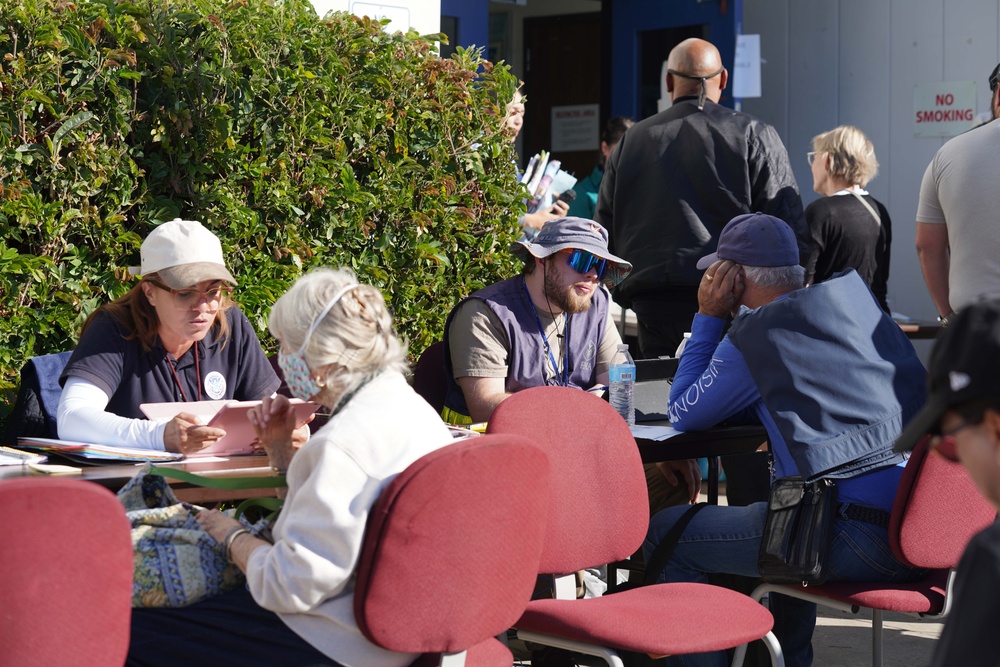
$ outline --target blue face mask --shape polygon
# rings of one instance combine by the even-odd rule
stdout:
[[[302,355],[297,353],[286,353],[279,350],[278,359],[278,364],[282,372],[287,386],[293,397],[308,401],[320,393],[323,388],[312,375]]]
[[[325,384],[321,385],[313,376],[305,360],[304,353],[311,336],[320,323],[338,301],[349,291],[359,286],[358,284],[351,284],[339,290],[315,319],[311,325],[300,347],[296,352],[290,353],[279,351],[278,358],[278,364],[284,376],[285,381],[293,397],[305,400],[310,400],[317,396],[323,389]]]

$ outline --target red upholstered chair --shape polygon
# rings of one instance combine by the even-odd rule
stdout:
[[[475,437],[449,445],[414,462],[383,491],[371,513],[360,558],[355,593],[355,615],[361,631],[375,644],[394,651],[423,653],[416,665],[474,665],[478,667],[511,667],[513,658],[508,648],[492,637],[506,631],[522,612],[531,595],[536,578],[544,533],[549,484],[549,464],[545,454],[524,437],[503,435]]]
[[[413,388],[421,396],[440,414],[444,406],[447,389],[447,380],[445,362],[446,349],[443,341],[439,341],[430,345],[420,356],[414,368],[413,377]]]
[[[48,667],[113,667],[125,663],[130,633],[132,573],[133,569],[130,524],[120,503],[111,492],[94,484],[76,480],[41,478],[22,478],[0,481],[0,637],[0,666],[44,665]]]
[[[770,631],[774,620],[768,611],[743,594],[707,584],[673,583],[637,588],[597,598],[576,600],[574,572],[626,558],[639,549],[648,529],[648,505],[646,485],[638,448],[626,424],[608,403],[588,393],[574,389],[547,386],[523,390],[504,400],[494,411],[488,423],[488,433],[516,433],[533,439],[548,455],[552,473],[552,493],[540,573],[556,574],[556,599],[533,600],[514,626],[520,639],[602,657],[609,665],[622,666],[618,652],[624,650],[659,655],[697,653],[725,649],[764,637],[775,665],[783,665],[780,648]]]
[[[929,451],[926,437],[914,450],[904,470],[893,505],[889,529],[890,546],[899,560],[911,566],[929,569],[926,577],[911,583],[867,583],[835,582],[809,587],[763,584],[754,591],[753,597],[759,601],[766,593],[777,592],[856,614],[863,608],[872,609],[873,666],[880,667],[882,663],[882,611],[891,611],[923,618],[940,618],[948,613],[951,603],[951,589],[960,558],[971,537],[992,523],[996,516],[995,508],[979,493],[964,467]],[[742,664],[742,646],[733,660],[734,667]]]

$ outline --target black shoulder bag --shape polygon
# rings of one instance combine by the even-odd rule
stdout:
[[[837,503],[837,491],[833,481],[823,479],[806,483],[800,476],[777,479],[771,488],[758,560],[760,573],[765,582],[816,585],[824,583],[828,577],[828,558]]]

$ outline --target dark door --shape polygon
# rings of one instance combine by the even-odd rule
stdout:
[[[595,121],[599,132],[601,120],[606,117],[606,110],[599,108],[602,101],[601,70],[601,57],[602,49],[600,13],[530,18],[524,20],[526,114],[523,130],[523,163],[542,150],[550,150],[553,159],[561,160],[561,168],[579,178],[587,177],[597,162],[599,143],[588,150],[570,151],[553,151],[552,108],[585,105],[598,105],[598,111]]]
[[[707,39],[708,25],[691,25],[644,31],[639,33],[640,68],[638,109],[639,107],[641,120],[657,113],[661,89],[662,64],[666,61],[671,50],[682,41],[693,37]]]

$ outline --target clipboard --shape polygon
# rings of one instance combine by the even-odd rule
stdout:
[[[253,444],[258,440],[247,413],[252,408],[261,404],[260,400],[253,401],[212,401],[157,403],[141,404],[140,409],[149,419],[168,420],[182,412],[187,412],[200,417],[207,425],[225,430],[226,436],[189,457],[249,455],[254,453]],[[315,403],[294,399],[289,399],[296,416],[296,426],[302,426],[320,406]]]

